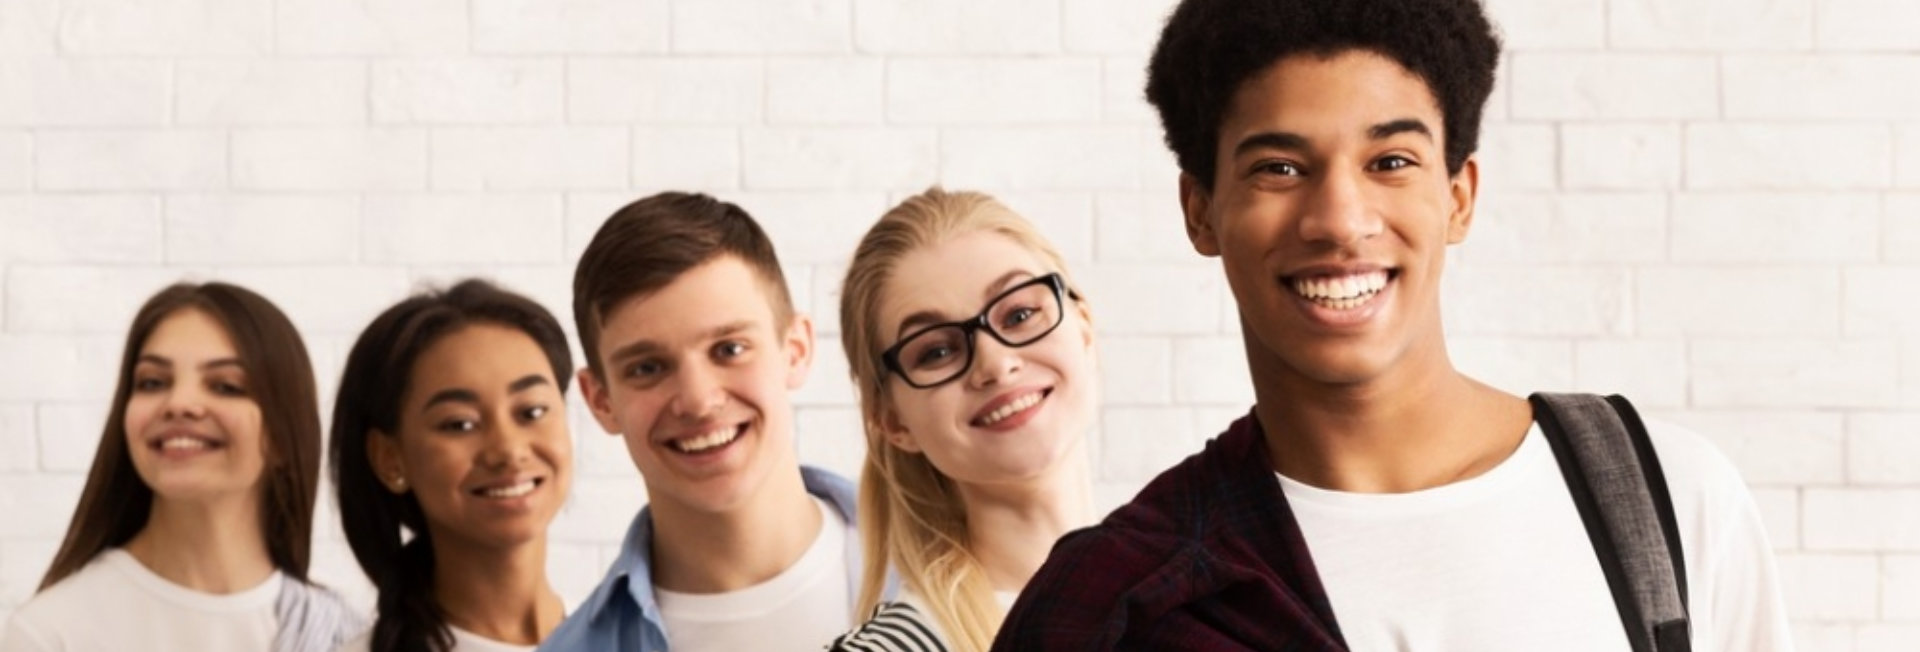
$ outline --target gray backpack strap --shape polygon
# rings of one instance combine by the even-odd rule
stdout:
[[[1535,416],[1555,454],[1606,577],[1633,652],[1691,652],[1684,562],[1671,500],[1664,474],[1643,424],[1634,408],[1619,396],[1537,393],[1530,397]]]

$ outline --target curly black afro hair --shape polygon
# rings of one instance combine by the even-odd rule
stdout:
[[[1477,145],[1482,110],[1493,85],[1501,45],[1478,0],[1184,0],[1169,17],[1148,66],[1146,96],[1159,112],[1166,140],[1181,169],[1211,188],[1214,182],[1218,131],[1235,92],[1246,81],[1279,60],[1297,54],[1332,56],[1351,49],[1375,52],[1397,62],[1425,82],[1435,98],[1443,119],[1445,158],[1449,174],[1456,173]]]

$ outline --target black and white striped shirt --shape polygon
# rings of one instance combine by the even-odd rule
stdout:
[[[830,652],[947,652],[947,647],[931,617],[923,613],[907,602],[890,602],[881,604],[870,619],[852,631],[836,639],[829,648]]]

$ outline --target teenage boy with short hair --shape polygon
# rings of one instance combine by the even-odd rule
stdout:
[[[1439,308],[1440,276],[1448,246],[1464,241],[1473,218],[1480,171],[1474,155],[1482,107],[1491,89],[1500,46],[1476,0],[1186,0],[1172,13],[1150,63],[1147,90],[1181,168],[1179,189],[1188,234],[1197,252],[1220,259],[1239,311],[1256,406],[1203,451],[1163,474],[1101,525],[1063,538],[1008,617],[995,649],[1525,650],[1633,651],[1606,576],[1560,468],[1527,401],[1457,372],[1448,359]],[[1752,652],[1790,649],[1768,543],[1749,493],[1730,464],[1697,435],[1656,423],[1650,435],[1671,492],[1691,595],[1692,650]]]
[[[852,483],[831,473],[798,466],[794,443],[794,416],[789,394],[804,381],[814,349],[811,321],[794,310],[770,239],[743,209],[705,195],[669,192],[645,198],[618,210],[598,231],[576,267],[573,314],[588,365],[578,374],[583,397],[605,432],[621,436],[645,483],[651,504],[636,516],[607,578],[540,648],[552,652],[602,651],[813,650],[851,625],[854,591],[860,568]]]

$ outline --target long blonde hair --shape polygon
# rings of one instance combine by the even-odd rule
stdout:
[[[1067,278],[1064,259],[1032,224],[989,196],[978,192],[950,192],[935,186],[892,207],[863,237],[856,250],[841,289],[841,337],[853,380],[858,390],[867,449],[859,490],[859,524],[865,559],[857,613],[870,613],[879,602],[890,564],[907,587],[922,595],[956,652],[987,651],[1003,619],[982,565],[968,549],[969,533],[965,508],[952,481],[921,455],[904,451],[885,440],[893,408],[886,392],[887,374],[878,357],[885,344],[876,312],[899,261],[911,252],[967,234],[985,231],[1002,235],[1032,252]]]

